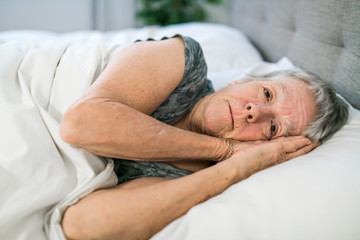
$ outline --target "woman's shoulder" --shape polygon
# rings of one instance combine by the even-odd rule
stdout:
[[[188,36],[184,36],[177,33],[174,37],[179,37],[183,39],[185,46],[185,66],[184,75],[182,80],[179,85],[180,86],[191,84],[203,85],[207,81],[206,77],[207,73],[207,66],[203,51],[199,42],[192,38]]]
[[[200,43],[193,38],[192,37],[180,34],[176,34],[169,37],[165,36],[158,40],[162,41],[165,40],[169,40],[179,38],[177,39],[182,39],[185,47],[184,52],[185,50],[185,67],[183,76],[177,88],[177,89],[192,86],[192,88],[197,85],[203,85],[208,83],[206,78],[207,74],[207,65],[203,51],[201,47]],[[153,38],[149,38],[145,41],[157,41]],[[141,41],[140,39],[136,42]]]
[[[152,115],[159,120],[169,124],[172,124],[176,122],[189,112],[200,99],[205,96],[212,93],[214,91],[211,83],[207,78],[207,67],[204,55],[200,45],[196,40],[190,37],[177,34],[172,37],[179,37],[183,39],[185,46],[185,68],[183,77],[180,83],[170,95]]]

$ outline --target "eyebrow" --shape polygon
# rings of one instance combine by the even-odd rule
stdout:
[[[289,120],[287,119],[285,119],[286,125],[286,129],[285,136],[289,136],[291,127],[291,124]]]
[[[278,95],[275,97],[279,100],[283,100],[285,99],[285,95],[284,90],[282,83],[278,82],[277,81],[278,89],[276,89],[276,94]],[[286,127],[286,131],[284,135],[285,136],[289,136],[291,128],[291,124],[289,120],[288,119],[284,119],[284,120]]]
[[[276,97],[281,99],[279,100],[284,100],[285,99],[285,95],[282,84],[280,83],[278,83],[279,89],[279,91],[276,91],[276,92],[278,96]]]

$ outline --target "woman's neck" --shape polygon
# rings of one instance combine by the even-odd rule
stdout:
[[[181,120],[174,124],[175,127],[186,130],[202,134],[208,134],[205,129],[204,126],[204,121],[203,116],[204,118],[203,110],[206,104],[206,98],[209,96],[205,96],[205,97],[201,99],[197,102],[192,110],[184,117]]]

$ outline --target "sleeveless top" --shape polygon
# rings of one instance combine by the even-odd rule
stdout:
[[[158,120],[171,125],[177,122],[189,112],[201,98],[215,91],[214,90],[211,81],[206,78],[207,74],[207,65],[201,48],[199,43],[193,39],[189,37],[178,35],[173,36],[176,37],[182,37],[185,44],[185,68],[183,77],[180,83],[170,95],[170,96],[150,115]]]
[[[206,78],[207,72],[207,66],[200,44],[192,38],[177,34],[172,37],[181,37],[185,44],[185,69],[184,74],[180,83],[168,97],[151,115],[153,117],[158,120],[168,124],[173,125],[189,113],[195,105],[201,98],[214,92],[214,91],[211,81]],[[114,169],[118,179],[118,184],[134,179],[144,177],[178,178],[192,173],[188,171],[178,169],[166,163],[160,162],[154,162],[136,161],[120,159],[114,159],[115,166]],[[146,41],[154,41],[151,38]],[[165,37],[160,40],[169,39]]]

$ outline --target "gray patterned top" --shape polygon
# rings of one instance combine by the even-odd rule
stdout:
[[[207,73],[207,67],[203,53],[199,43],[193,39],[189,37],[178,35],[173,36],[176,37],[180,37],[184,40],[185,46],[185,69],[183,77],[180,83],[170,95],[170,96],[150,115],[158,120],[168,124],[173,125],[191,111],[191,110],[200,99],[205,96],[214,92],[212,84],[206,77]],[[117,176],[119,184],[134,179],[144,177],[152,177],[175,178],[185,176],[191,173],[191,172],[175,168],[166,163],[158,162],[153,162],[135,161],[119,159],[114,159],[115,165],[114,169]]]
[[[173,37],[182,37],[185,43],[185,71],[182,80],[175,90],[170,95],[151,115],[153,117],[163,122],[171,125],[177,122],[189,112],[201,98],[215,91],[214,90],[211,82],[206,78],[207,72],[207,67],[203,53],[200,44],[192,38],[180,35],[176,35]]]

